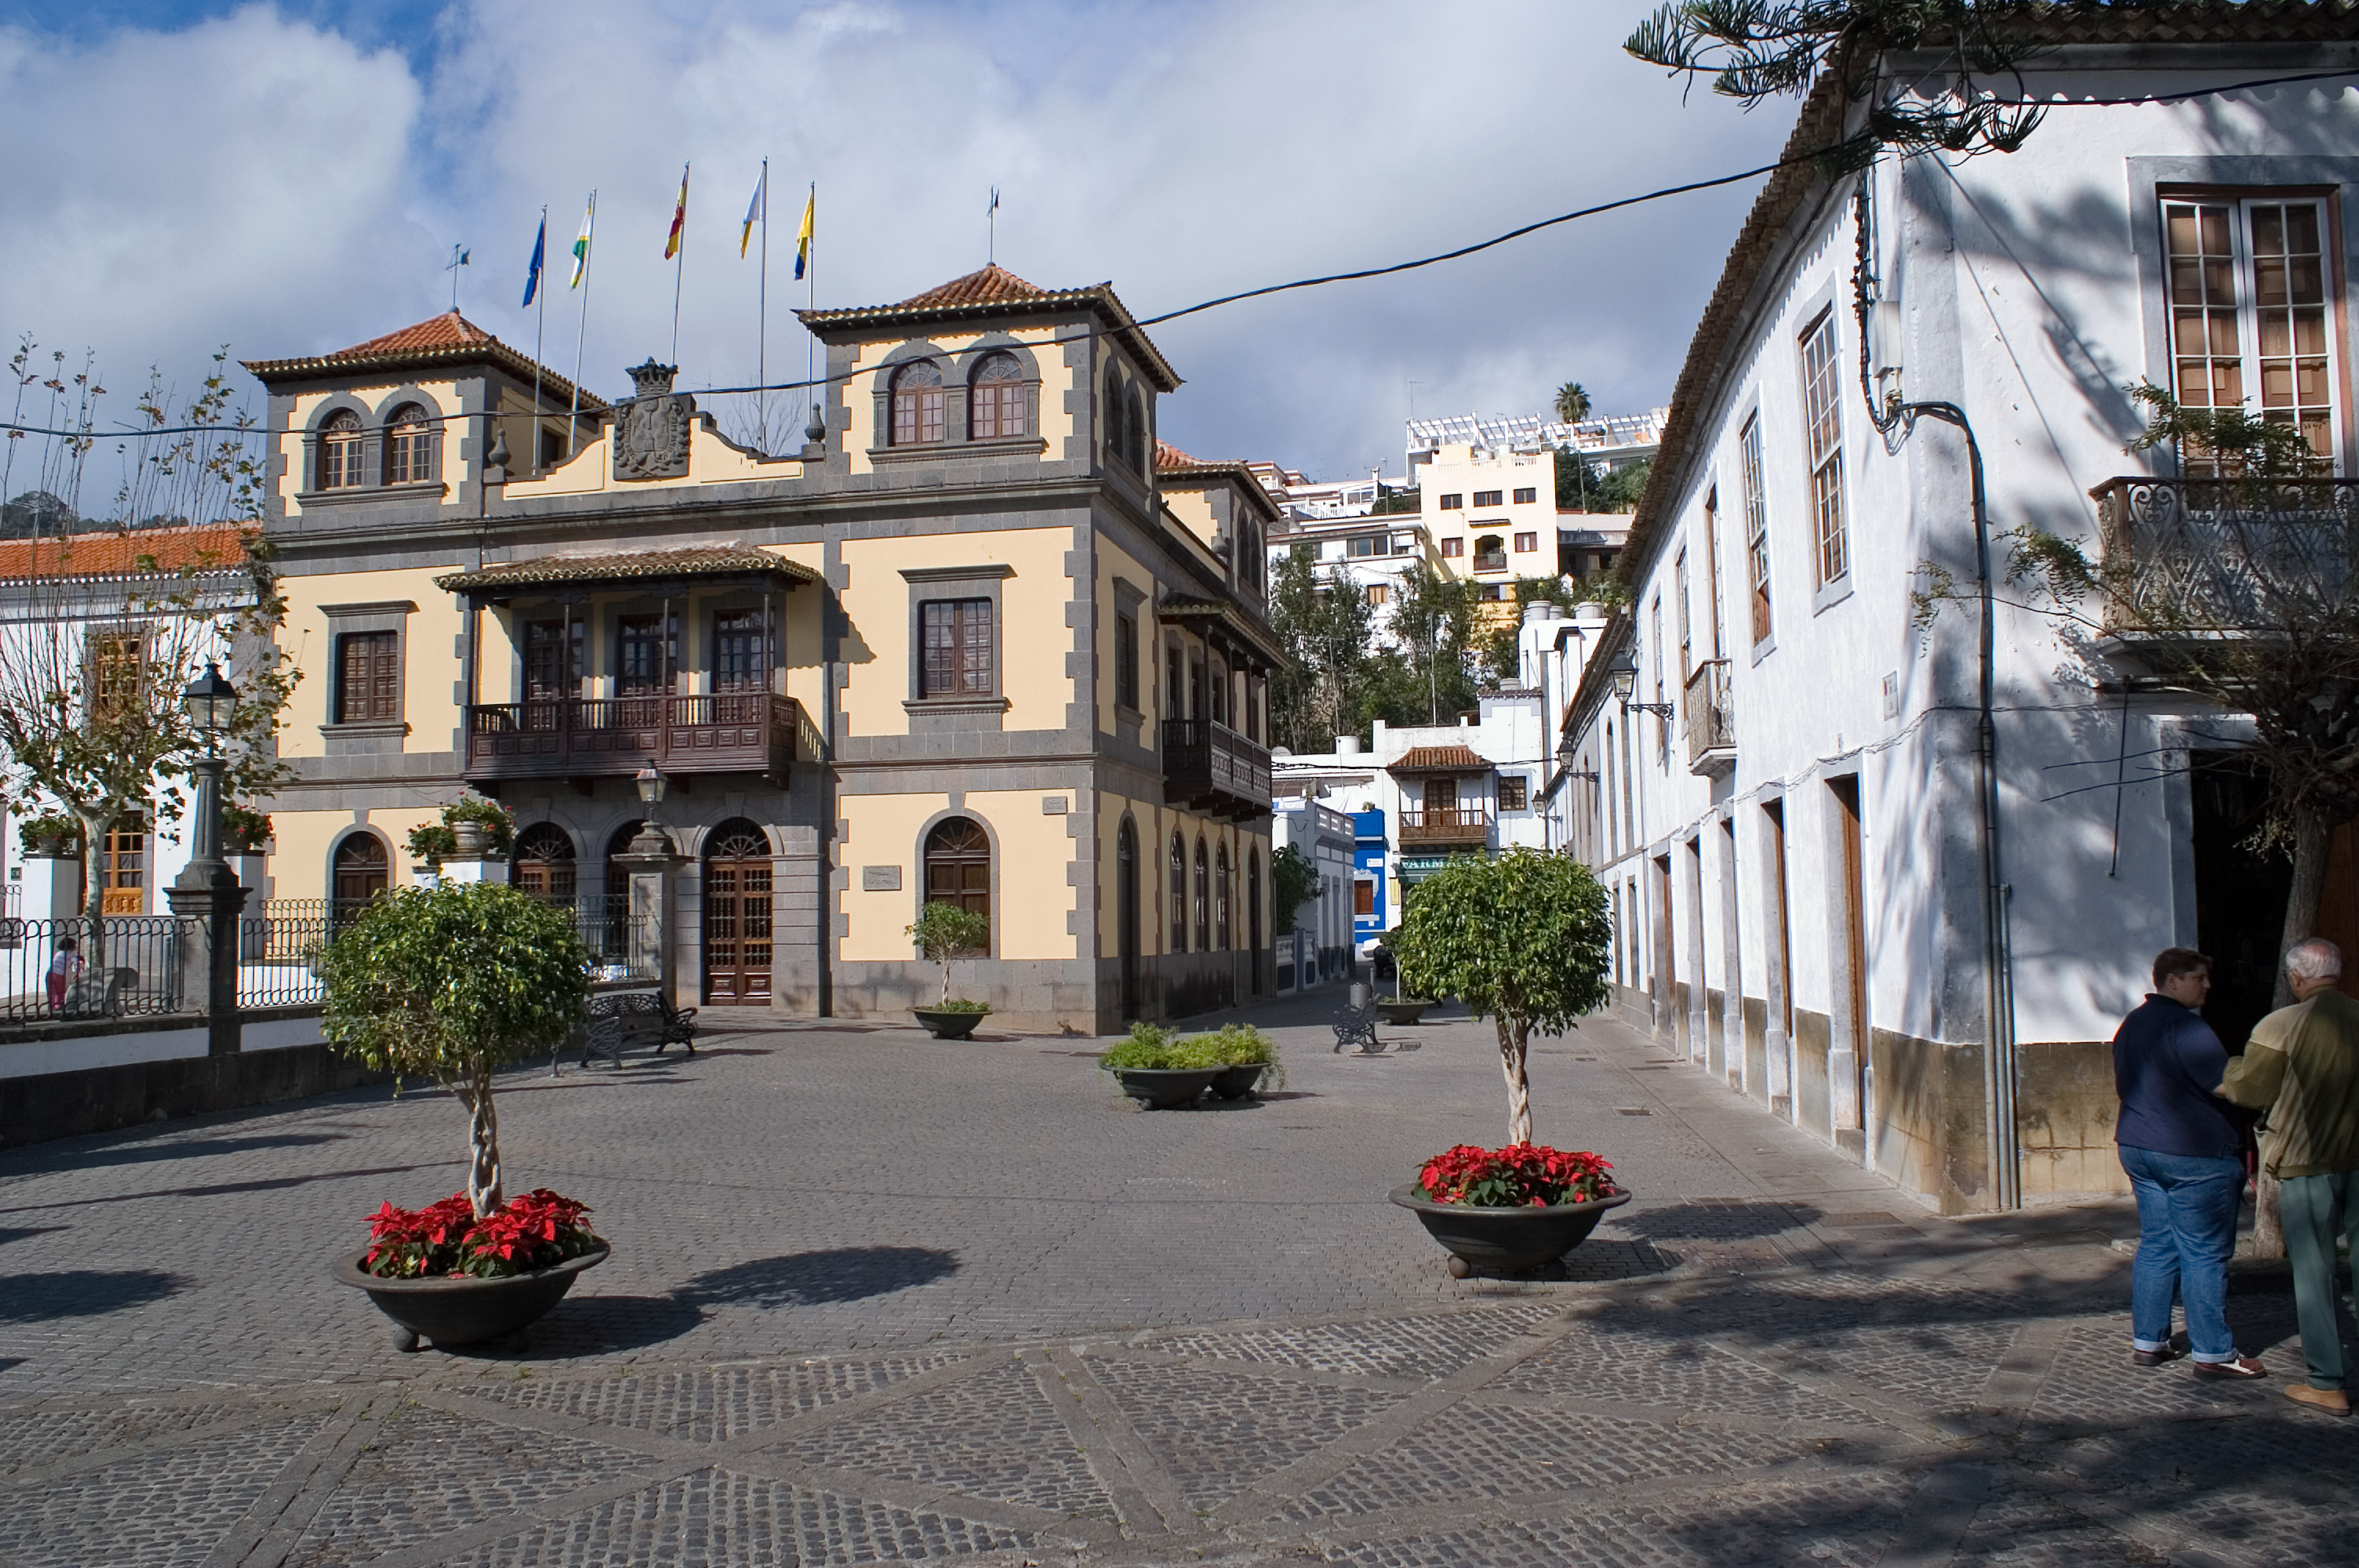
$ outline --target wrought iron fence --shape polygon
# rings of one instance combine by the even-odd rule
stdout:
[[[2342,479],[2237,480],[2170,480],[2119,476],[2095,488],[2106,560],[2116,573],[2115,598],[2104,607],[2110,629],[2256,630],[2277,625],[2309,607],[2343,604],[2348,595],[2359,545],[2359,481]]]
[[[594,981],[605,985],[646,983],[660,978],[659,932],[651,914],[632,914],[628,893],[579,896],[574,903],[575,928],[592,956]]]
[[[168,916],[109,916],[95,924],[86,917],[49,920],[0,917],[0,1016],[11,1022],[169,1014],[185,1006],[180,991],[181,920]]]
[[[236,1001],[241,1008],[307,1005],[322,1001],[325,990],[318,973],[317,959],[337,922],[328,900],[270,901],[259,906],[263,913],[241,917]]]
[[[1701,662],[1689,676],[1683,692],[1688,755],[1690,767],[1716,760],[1714,753],[1733,753],[1735,744],[1733,697],[1729,678],[1730,662],[1724,658]]]

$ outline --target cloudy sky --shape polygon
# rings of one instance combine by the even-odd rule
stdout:
[[[1109,280],[1141,317],[1268,282],[1405,260],[1605,200],[1768,162],[1790,124],[1782,105],[1748,116],[1619,52],[1643,0],[1397,5],[1376,0],[1146,0],[1132,4],[527,0],[132,4],[130,0],[0,0],[0,140],[14,152],[0,178],[0,331],[97,358],[120,414],[150,362],[185,386],[219,343],[249,359],[332,351],[449,308],[451,244],[473,247],[459,297],[467,317],[530,353],[536,319],[518,304],[535,225],[547,204],[553,259],[570,244],[592,188],[600,206],[582,379],[610,395],[628,391],[623,366],[670,350],[674,278],[661,254],[683,159],[694,163],[679,347],[684,387],[755,380],[756,269],[734,243],[763,157],[773,170],[769,364],[775,380],[803,362],[790,254],[804,188],[819,182],[819,304],[891,302],[984,265],[987,191],[999,187],[998,262],[1045,287]],[[1603,413],[1665,401],[1692,325],[1757,181],[1568,225],[1461,263],[1224,308],[1154,330],[1188,384],[1164,406],[1163,434],[1200,456],[1266,457],[1328,477],[1398,466],[1407,414],[1538,411],[1562,380],[1582,380]],[[548,363],[573,363],[578,305],[559,274],[545,323]]]

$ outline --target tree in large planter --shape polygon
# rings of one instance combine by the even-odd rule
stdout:
[[[984,914],[945,902],[927,903],[916,922],[906,928],[926,958],[940,965],[942,977],[941,1008],[951,1006],[951,964],[956,959],[986,952],[990,936],[989,920]]]
[[[569,1038],[584,1012],[592,964],[568,909],[551,907],[504,884],[478,884],[405,889],[372,901],[324,948],[321,967],[327,1000],[322,1032],[341,1050],[396,1076],[430,1077],[451,1089],[470,1113],[468,1199],[477,1219],[490,1216],[505,1201],[492,1081],[498,1067],[528,1055],[552,1054]]]
[[[1462,858],[1415,888],[1393,943],[1404,982],[1419,996],[1461,998],[1476,1018],[1488,1014],[1495,1020],[1507,1091],[1510,1144],[1528,1144],[1533,1137],[1526,1055],[1530,1033],[1558,1033],[1603,1003],[1611,936],[1606,893],[1587,867],[1567,857],[1518,849],[1490,858]]]

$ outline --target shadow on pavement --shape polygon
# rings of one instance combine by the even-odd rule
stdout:
[[[683,1336],[701,1324],[704,1315],[696,1305],[672,1296],[571,1295],[532,1327],[528,1358],[544,1359],[609,1353],[655,1346]],[[492,1347],[460,1347],[459,1352],[499,1357],[510,1354]]]
[[[697,1306],[747,1305],[770,1308],[856,1301],[935,1282],[956,1272],[961,1264],[955,1252],[919,1248],[872,1247],[828,1249],[754,1260],[705,1272],[672,1292],[677,1301]]]
[[[178,1292],[188,1282],[179,1276],[158,1271],[81,1271],[0,1275],[0,1322],[30,1323],[100,1315],[156,1301]]]
[[[245,1152],[253,1151],[303,1147],[342,1141],[345,1134],[334,1133],[292,1133],[190,1140],[165,1144],[139,1144],[73,1152],[59,1151],[49,1160],[27,1162],[31,1170],[58,1170],[138,1164]]]
[[[69,1227],[61,1226],[0,1227],[0,1245]]]
[[[1615,1228],[1650,1240],[1760,1238],[1799,1229],[1821,1218],[1820,1211],[1810,1206],[1764,1202],[1744,1202],[1724,1204],[1683,1204],[1615,1216]]]

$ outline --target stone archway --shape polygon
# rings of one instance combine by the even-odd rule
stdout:
[[[710,1005],[768,1006],[772,999],[774,872],[770,840],[758,825],[739,817],[719,825],[706,838],[703,855],[702,905],[703,1000]]]

